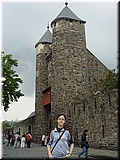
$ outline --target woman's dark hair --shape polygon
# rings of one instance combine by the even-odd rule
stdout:
[[[57,116],[57,120],[60,116],[64,116],[64,117],[66,121],[66,116],[64,114],[60,114]]]
[[[89,131],[87,130],[89,129],[85,129],[83,133],[84,134]]]

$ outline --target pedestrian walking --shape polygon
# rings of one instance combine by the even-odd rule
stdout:
[[[10,141],[12,136],[10,132],[8,132],[7,137],[8,143],[7,141],[7,146],[11,145],[11,141]]]
[[[26,136],[24,131],[23,134],[21,138],[21,148],[25,148],[26,140]]]
[[[12,131],[12,136],[10,140],[11,146],[14,146],[15,137],[13,132]]]
[[[32,139],[32,136],[29,131],[26,135],[26,138],[27,148],[30,148]]]
[[[3,131],[2,133],[2,144],[5,144],[5,140],[4,142],[5,137],[5,133]]]
[[[74,139],[72,133],[69,129],[64,126],[66,120],[66,116],[63,114],[61,114],[57,116],[57,126],[51,130],[48,136],[47,143],[47,149],[49,158],[58,158],[56,159],[71,158],[69,157],[73,154],[72,153],[74,146]]]
[[[42,146],[46,145],[45,144],[45,135],[43,133],[42,138]]]
[[[5,137],[5,133],[3,131],[2,133],[2,144],[5,144],[5,140],[4,142]]]
[[[18,140],[20,137],[19,132],[16,132],[14,136],[14,146],[12,148],[18,147]]]
[[[18,132],[18,136],[19,135],[17,140],[18,144],[18,146],[21,146],[21,139],[20,132]]]
[[[82,134],[81,138],[81,142],[80,142],[82,150],[82,151],[78,153],[78,155],[79,159],[81,155],[85,154],[85,157],[87,160],[88,156],[88,150],[89,146],[88,139],[88,131],[89,130],[85,129]]]

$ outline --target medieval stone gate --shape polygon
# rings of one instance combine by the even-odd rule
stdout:
[[[101,95],[96,98],[94,94],[96,91],[95,85],[100,79],[105,77],[109,70],[106,66],[95,57],[86,47],[85,24],[87,22],[76,16],[68,6],[68,3],[65,3],[65,7],[51,23],[52,33],[50,31],[47,25],[47,30],[40,40],[35,44],[36,52],[36,86],[35,109],[35,129],[34,138],[36,142],[41,140],[42,133],[48,134],[49,130],[56,125],[56,118],[59,113],[64,113],[67,117],[67,121],[66,126],[72,129],[75,137],[76,144],[79,140],[80,135],[84,128],[88,128],[90,132],[91,142],[91,146],[97,147],[101,147],[115,148],[113,146],[117,145],[117,137],[118,133],[117,126],[117,109],[118,105],[117,98],[117,91],[111,91],[111,93],[106,93],[106,95]],[[106,132],[109,131],[109,134]]]

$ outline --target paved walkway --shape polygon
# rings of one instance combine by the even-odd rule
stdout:
[[[45,153],[46,155],[47,150],[46,146],[42,146],[39,144],[33,143],[32,141],[32,145],[31,148],[20,148],[20,146],[17,148],[12,148],[11,146],[7,146],[5,143],[2,147],[2,158],[0,159],[26,159],[24,158],[30,159],[28,158],[33,159],[44,159]],[[89,148],[89,159],[117,159],[119,158],[118,153],[117,151],[101,150],[97,149],[93,149]],[[74,147],[74,149],[73,153],[71,157],[71,159],[78,159],[78,152],[82,150],[81,149],[80,147]],[[84,156],[80,157],[83,158],[84,158]]]

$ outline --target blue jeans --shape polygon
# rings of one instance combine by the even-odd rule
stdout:
[[[85,153],[85,158],[88,158],[88,149],[84,146],[82,149],[82,151],[78,153],[79,158],[81,158],[79,157]]]

